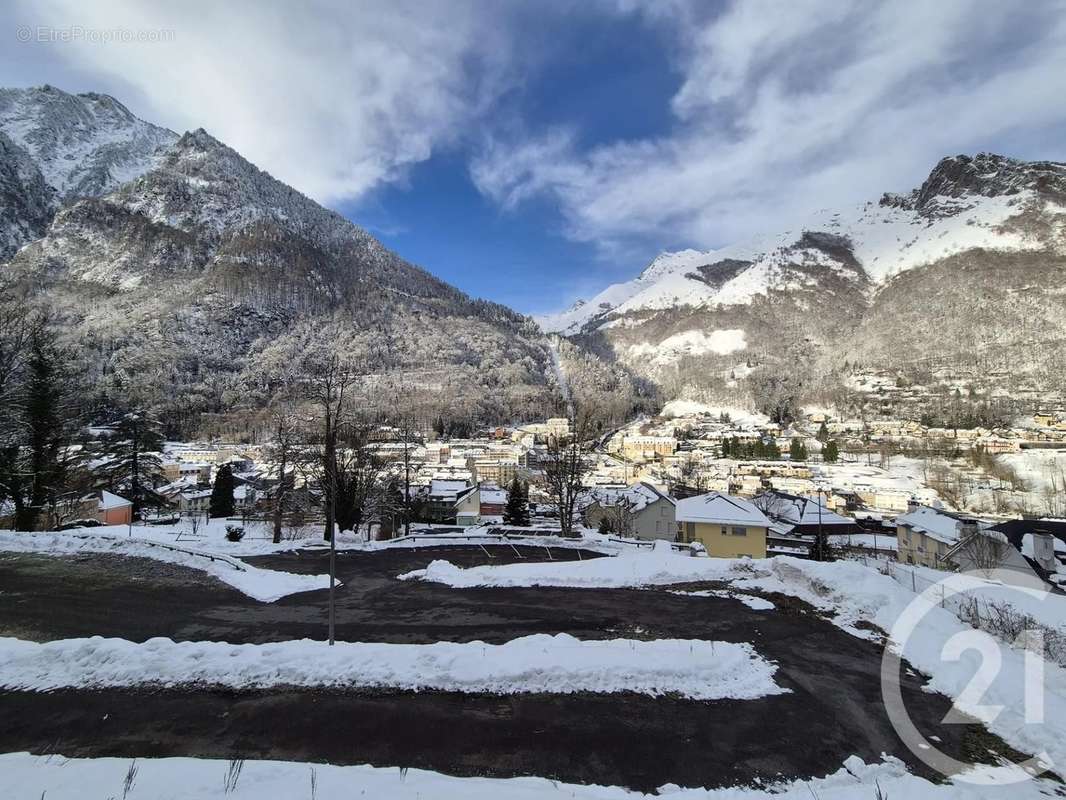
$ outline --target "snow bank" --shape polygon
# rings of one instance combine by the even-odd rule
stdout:
[[[348,800],[359,797],[399,800],[543,800],[651,800],[667,796],[675,800],[752,800],[771,796],[777,800],[868,800],[880,796],[918,800],[967,800],[984,797],[1008,797],[1012,800],[1038,800],[1054,789],[1046,782],[1032,782],[998,790],[948,783],[937,785],[909,773],[900,761],[887,757],[881,764],[867,764],[852,755],[836,773],[823,778],[776,783],[762,788],[682,789],[673,785],[662,787],[659,794],[647,795],[619,787],[571,784],[535,777],[509,778],[456,777],[425,770],[270,761],[246,761],[234,786],[226,783],[229,761],[187,758],[138,759],[129,797],[169,800],[283,800],[312,797],[322,800]],[[0,778],[7,797],[55,800],[77,800],[124,796],[124,786],[133,758],[68,759],[61,756],[38,756],[27,753],[0,754]]]
[[[592,532],[580,537],[562,537],[556,534],[532,535],[514,535],[508,536],[490,533],[490,529],[499,525],[472,526],[461,533],[440,533],[414,534],[389,540],[374,541],[343,547],[346,550],[376,551],[394,549],[466,546],[506,546],[560,549],[579,549],[608,554],[619,553],[626,545],[611,541],[608,537]]]
[[[788,692],[772,680],[777,668],[757,654],[750,644],[671,639],[652,641],[624,640],[582,641],[566,634],[538,634],[500,644],[440,642],[426,645],[367,643],[339,643],[332,647],[320,641],[302,640],[259,645],[177,641],[154,637],[142,644],[98,637],[38,643],[0,637],[0,687],[43,692],[66,687],[116,687],[148,683],[161,685],[198,684],[242,689],[280,686],[353,687],[499,693],[635,692],[652,695],[675,693],[698,700],[749,699]]]
[[[990,729],[1022,752],[1041,755],[1060,771],[1066,763],[1066,671],[1050,662],[1043,664],[1042,689],[1042,721],[1026,721],[1027,693],[1042,687],[1027,687],[1025,653],[961,622],[952,612],[922,599],[890,577],[853,561],[822,563],[778,558],[773,564],[773,578],[751,579],[749,583],[765,589],[776,583],[783,590],[838,613],[836,622],[860,636],[864,633],[851,627],[855,621],[870,621],[888,633],[893,650],[920,671],[932,677],[926,687],[952,698],[957,709],[984,722]],[[903,625],[917,609],[921,621],[908,631]],[[961,643],[968,646],[961,654],[951,651]],[[974,690],[988,679],[984,692]]]
[[[402,580],[423,580],[460,588],[491,586],[498,587],[545,586],[564,587],[615,588],[639,587],[705,580],[726,580],[739,577],[741,571],[757,561],[697,558],[673,553],[669,547],[649,550],[628,550],[615,557],[591,559],[586,561],[522,563],[461,568],[445,560],[434,560],[424,569],[416,570],[397,576]]]
[[[329,575],[303,575],[258,568],[232,557],[212,552],[185,549],[184,544],[161,546],[157,542],[103,533],[72,531],[42,533],[0,532],[0,551],[62,556],[83,553],[98,553],[147,558],[202,571],[226,583],[250,597],[263,602],[273,602],[288,595],[312,590],[327,589],[329,585]]]

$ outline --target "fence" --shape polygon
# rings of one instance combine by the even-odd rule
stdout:
[[[872,559],[865,556],[856,556],[852,558],[894,579],[898,583],[916,594],[936,586],[932,596],[941,607],[951,611],[963,622],[974,628],[991,634],[1011,645],[1033,650],[1062,666],[1066,666],[1066,632],[1043,624],[1031,616],[1019,611],[1007,601],[980,597],[972,594],[960,593],[949,596],[940,580],[933,580],[894,560]]]
[[[88,534],[72,534],[73,538],[88,539],[94,538],[110,540],[125,544],[132,543],[165,549],[170,551],[224,563],[238,571],[246,571],[247,567],[244,563],[228,555],[199,551],[167,544],[153,540],[137,537],[126,537],[109,534]]]

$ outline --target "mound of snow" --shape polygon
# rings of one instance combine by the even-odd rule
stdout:
[[[87,553],[111,554],[151,559],[202,571],[226,583],[252,598],[262,602],[272,602],[291,594],[329,588],[329,575],[305,575],[258,568],[232,557],[213,552],[194,550],[147,540],[105,534],[70,531],[41,533],[0,532],[0,551],[59,556]]]
[[[160,637],[140,643],[98,637],[57,641],[41,644],[0,637],[0,685],[10,689],[44,691],[65,688],[198,684],[242,689],[281,686],[327,686],[499,693],[637,692],[652,695],[675,693],[698,700],[749,699],[788,692],[772,680],[777,668],[757,654],[750,644],[673,639],[650,641],[623,640],[582,641],[566,634],[538,634],[494,646],[482,642],[426,644],[340,643],[333,645],[311,640],[236,645],[212,642],[177,642]]]

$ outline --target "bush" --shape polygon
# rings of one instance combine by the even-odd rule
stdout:
[[[245,530],[242,526],[226,525],[226,540],[233,542],[238,542],[242,540],[245,535]]]

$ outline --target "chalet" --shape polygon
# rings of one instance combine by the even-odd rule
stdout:
[[[651,540],[657,539],[675,541],[677,530],[674,500],[647,482],[637,482],[630,486],[600,487],[591,490],[586,497],[588,503],[584,506],[583,513],[585,524],[591,527],[598,527],[605,518],[615,531],[621,535]]]
[[[771,522],[753,503],[744,499],[718,492],[706,494],[678,501],[676,505],[676,517],[678,528],[678,540],[685,543],[702,542],[709,556],[732,558],[745,556],[764,559],[767,555],[767,532]]]

